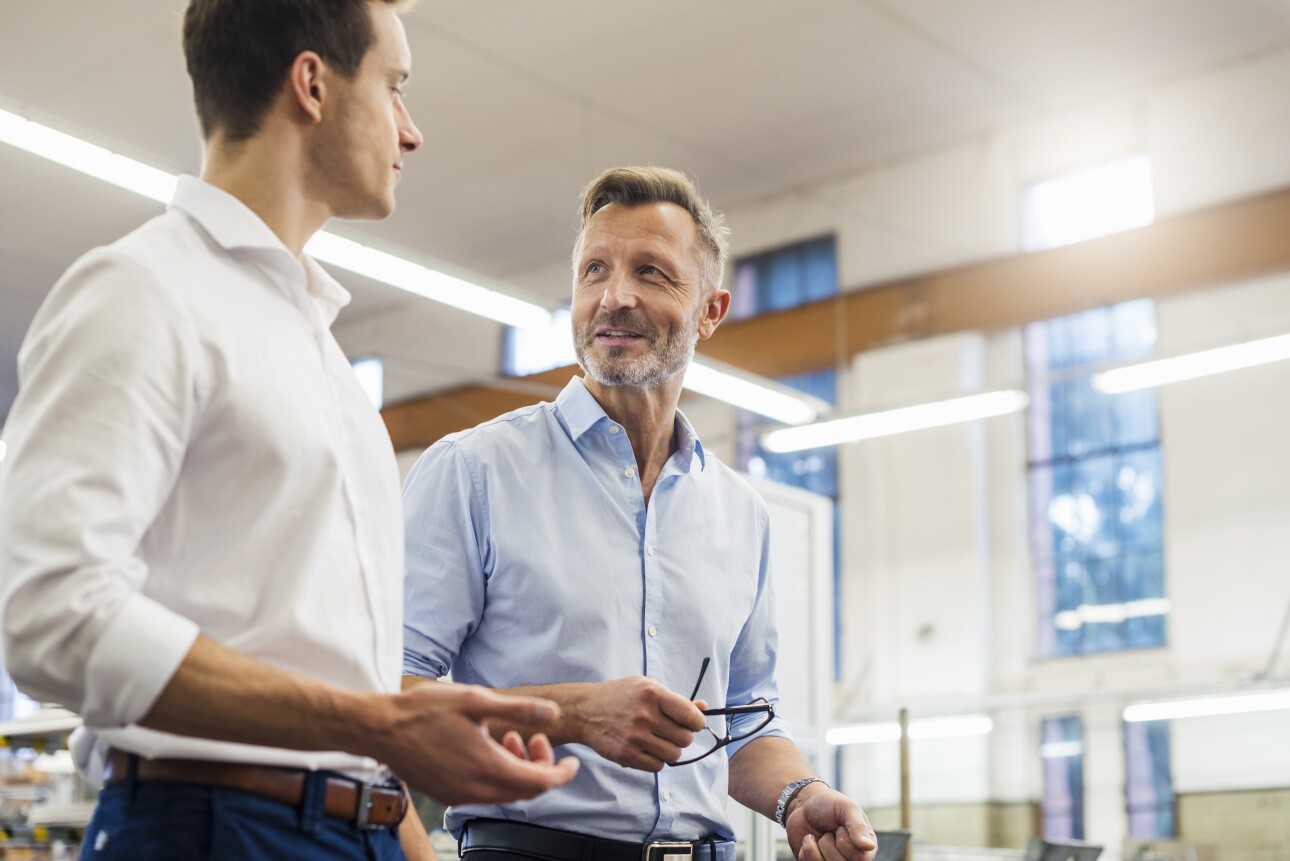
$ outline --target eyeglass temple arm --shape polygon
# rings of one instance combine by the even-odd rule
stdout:
[[[694,690],[689,698],[692,702],[696,698],[700,687],[711,659],[710,657],[705,657],[702,663],[700,673],[695,685]]]

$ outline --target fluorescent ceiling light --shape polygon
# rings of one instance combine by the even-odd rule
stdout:
[[[304,250],[315,259],[428,299],[520,329],[542,330],[551,327],[552,315],[549,309],[477,283],[485,279],[464,272],[453,274],[444,266],[432,268],[324,231],[315,234]],[[159,202],[170,203],[178,177],[6,111],[0,109],[0,141]],[[829,410],[827,404],[779,384],[706,359],[692,363],[686,379],[686,388],[788,424],[808,423]]]
[[[750,374],[711,359],[695,357],[686,372],[684,383],[685,388],[787,424],[800,424],[811,421],[828,412],[831,407],[825,402],[772,380]]]
[[[307,253],[319,260],[423,297],[508,325],[524,328],[548,326],[551,314],[547,309],[443,271],[418,264],[326,232],[318,232],[306,247]],[[0,109],[0,141],[33,154],[164,204],[172,199],[178,177],[6,111]]]
[[[1042,744],[1040,750],[1040,756],[1044,759],[1055,759],[1076,757],[1083,754],[1083,744],[1079,741],[1061,741]]]
[[[1074,610],[1063,611],[1056,614],[1054,618],[1055,627],[1062,630],[1079,630],[1084,624],[1105,623],[1119,623],[1131,618],[1167,615],[1171,608],[1170,600],[1163,598],[1148,598],[1119,603],[1094,605],[1081,605]]]
[[[989,734],[993,728],[993,721],[986,715],[967,715],[961,716],[935,718],[911,722],[909,726],[910,740],[972,736]],[[898,723],[892,722],[835,727],[827,731],[825,737],[826,743],[834,746],[895,741],[900,739],[900,727]]]
[[[1290,688],[1259,693],[1204,697],[1129,705],[1123,712],[1123,719],[1128,722],[1136,722],[1234,714],[1285,709],[1290,709]]]
[[[550,324],[551,312],[537,305],[479,285],[439,270],[430,268],[324,231],[315,234],[306,246],[305,251],[316,259],[395,287],[410,293],[518,328],[545,328]]]
[[[1094,375],[1093,385],[1104,393],[1117,394],[1259,365],[1290,358],[1290,334],[1286,334],[1203,351],[1116,368]]]
[[[1008,414],[1026,408],[1027,394],[1018,390],[1001,390],[924,404],[826,420],[809,425],[772,431],[762,436],[763,445],[771,452],[789,452],[839,444]]]

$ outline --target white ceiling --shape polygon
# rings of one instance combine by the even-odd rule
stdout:
[[[656,0],[629,4],[590,0],[422,0],[405,19],[416,63],[408,101],[427,143],[409,163],[397,213],[385,222],[343,225],[338,232],[411,254],[427,254],[535,291],[551,288],[519,282],[522,274],[567,259],[578,191],[599,169],[616,164],[651,162],[685,168],[722,209],[1069,107],[1153,85],[1290,42],[1290,8],[1284,0]],[[200,152],[177,33],[184,0],[0,0],[0,105],[172,171],[197,171]],[[13,366],[21,336],[49,286],[76,256],[131,229],[161,208],[28,155],[0,146],[0,416],[17,390]],[[395,395],[432,389],[496,371],[497,327],[343,274],[356,299],[338,325],[370,345],[385,331],[452,340],[452,363],[406,356],[392,373]]]

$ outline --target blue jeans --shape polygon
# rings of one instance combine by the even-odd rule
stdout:
[[[311,774],[303,803],[297,807],[231,788],[202,784],[124,781],[104,788],[85,836],[80,861],[291,861],[404,861],[396,830],[360,831],[351,823],[322,814],[322,790],[326,774]]]

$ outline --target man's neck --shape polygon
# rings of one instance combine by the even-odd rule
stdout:
[[[589,377],[584,377],[584,385],[604,410],[607,416],[624,428],[631,443],[637,464],[637,473],[646,503],[664,465],[677,448],[675,420],[683,376],[679,374],[659,386],[646,389],[601,385]]]
[[[217,135],[207,143],[201,179],[237,198],[263,220],[294,256],[299,257],[306,243],[328,220],[331,214],[322,202],[310,196],[306,176],[305,154],[302,149],[270,132],[261,133],[244,142],[229,144]]]

